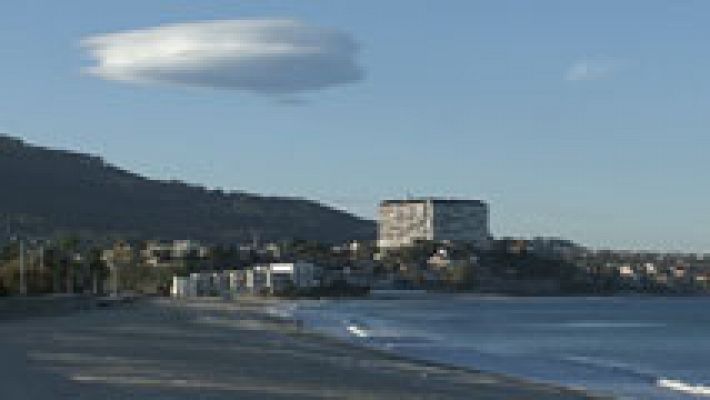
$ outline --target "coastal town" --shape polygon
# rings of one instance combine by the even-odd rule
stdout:
[[[710,223],[707,149],[710,145],[709,1],[336,1],[328,0],[206,1],[144,0],[98,1],[4,0],[0,2],[0,280],[0,400],[234,400],[689,400],[710,397]]]
[[[437,198],[382,201],[378,208],[378,240],[329,243],[294,239],[262,242],[256,233],[251,241],[242,243],[209,243],[191,239],[157,240],[88,240],[70,235],[53,239],[10,237],[4,242],[0,256],[0,294],[86,293],[102,295],[125,293],[182,297],[293,296],[315,297],[376,295],[395,291],[399,293],[436,292],[464,292],[527,295],[631,294],[700,295],[710,292],[710,255],[591,249],[562,238],[495,238],[490,234],[488,204],[482,201]]]

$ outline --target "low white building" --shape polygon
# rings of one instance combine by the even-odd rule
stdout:
[[[243,281],[246,291],[255,294],[261,294],[268,293],[273,294],[282,293],[290,289],[305,289],[317,286],[317,281],[315,278],[316,267],[311,263],[301,262],[293,263],[274,263],[255,266],[245,272],[245,278]]]
[[[184,277],[174,276],[171,288],[171,297],[192,297],[190,290],[190,277]]]
[[[231,293],[229,274],[225,272],[204,271],[206,272],[192,273],[187,277],[174,276],[171,291],[172,297],[196,297],[219,296],[227,296]]]
[[[247,291],[253,294],[260,294],[268,289],[269,275],[269,271],[267,266],[256,266],[252,268],[247,270],[244,282]]]
[[[282,277],[288,279],[295,288],[310,288],[315,286],[315,267],[312,263],[300,262],[294,263],[273,263],[269,265],[269,274],[271,282]],[[273,287],[273,285],[269,285],[269,287]]]
[[[274,263],[262,265],[258,265],[246,270],[231,270],[215,272],[207,271],[192,274],[188,277],[173,277],[171,292],[173,297],[235,296],[240,293],[259,294],[276,294],[283,293],[291,289],[306,289],[316,287],[319,283],[316,277],[316,266],[311,263],[301,262],[294,263]]]

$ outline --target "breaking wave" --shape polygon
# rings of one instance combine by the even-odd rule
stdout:
[[[696,396],[710,397],[710,386],[697,385],[685,382],[678,380],[663,378],[656,379],[656,385],[659,387],[679,392]]]

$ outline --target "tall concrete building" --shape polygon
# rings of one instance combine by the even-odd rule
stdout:
[[[476,200],[460,200],[429,198],[408,200],[387,200],[380,203],[378,225],[378,245],[382,248],[393,248],[413,245],[417,240],[467,242],[483,245],[488,241],[490,235],[489,230],[489,215],[487,203]]]

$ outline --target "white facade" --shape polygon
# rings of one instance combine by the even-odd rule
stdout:
[[[190,279],[187,277],[182,277],[174,276],[172,285],[171,289],[171,293],[172,297],[192,297],[190,290]]]
[[[192,297],[215,296],[225,296],[231,293],[229,274],[225,272],[204,271],[206,272],[193,273],[186,277],[174,276],[171,291],[172,297]]]
[[[206,248],[202,246],[199,242],[191,240],[173,240],[172,245],[168,245],[168,248],[173,258],[184,258],[190,256],[204,257],[206,254]]]
[[[181,262],[189,258],[204,258],[208,255],[209,249],[196,241],[188,240],[175,240],[171,242],[150,241],[146,242],[145,249],[140,252],[144,263],[155,267],[172,266],[177,262]]]
[[[294,263],[275,263],[264,265],[258,265],[246,270],[236,270],[213,272],[209,271],[193,273],[188,277],[174,277],[171,291],[172,297],[230,296],[234,296],[240,293],[263,294],[268,293],[275,294],[291,289],[304,289],[318,286],[318,282],[315,278],[316,268],[313,264],[304,262]]]
[[[299,289],[310,288],[318,285],[315,279],[315,271],[316,267],[311,263],[299,262],[295,263],[274,263],[256,266],[246,271],[246,276],[244,282],[246,290],[252,293],[256,294],[265,292],[276,293],[292,288]]]
[[[255,266],[255,267],[246,271],[246,276],[245,283],[247,291],[256,294],[260,293],[268,287],[269,275],[267,267],[263,266]]]
[[[293,285],[298,288],[309,288],[315,286],[315,267],[313,264],[304,262],[298,262],[296,263],[273,263],[269,265],[270,276],[275,276],[279,275],[283,276],[287,276]]]
[[[434,241],[469,242],[481,245],[486,244],[490,236],[489,227],[489,215],[487,203],[475,200],[454,200],[425,198],[416,200],[395,200],[383,201],[379,208],[378,231],[378,244],[380,248],[393,248],[411,246],[419,240]]]

